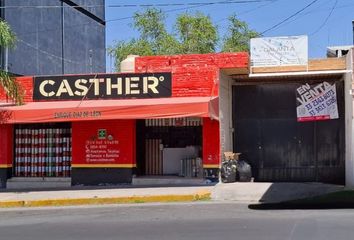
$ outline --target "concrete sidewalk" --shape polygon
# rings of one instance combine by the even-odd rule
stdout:
[[[8,191],[0,192],[0,207],[28,207],[51,206],[86,205],[89,204],[111,204],[130,203],[165,202],[180,202],[204,200],[229,201],[234,201],[250,203],[261,202],[267,202],[272,203],[298,199],[321,195],[332,192],[344,190],[344,186],[318,183],[237,183],[220,183],[215,185],[203,186],[178,186],[156,187],[136,187],[128,186],[100,188],[101,189],[85,187],[78,188],[74,187],[65,190],[29,191]]]

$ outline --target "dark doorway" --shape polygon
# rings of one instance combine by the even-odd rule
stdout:
[[[175,118],[173,119],[161,119],[137,120],[136,129],[136,145],[137,171],[137,175],[167,175],[164,171],[164,166],[166,167],[169,159],[163,159],[163,153],[165,149],[180,149],[192,146],[196,149],[201,149],[202,143],[202,133],[201,118]],[[201,152],[197,154],[201,157]]]
[[[337,81],[336,85],[339,119],[307,122],[297,122],[296,109],[296,90],[300,83],[266,84],[233,86],[233,99],[234,151],[241,152],[244,159],[250,162],[253,172],[256,181],[270,181],[274,182],[285,181],[292,182],[315,181],[321,182],[343,184],[345,179],[345,159],[344,152],[345,146],[344,103],[344,86],[343,81]]]

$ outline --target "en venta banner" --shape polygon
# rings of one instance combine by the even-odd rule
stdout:
[[[322,82],[322,83],[311,85],[307,83],[298,87],[296,91],[297,113],[297,120],[298,122],[337,119],[339,118],[336,91],[336,87],[335,83],[331,84],[327,82]]]

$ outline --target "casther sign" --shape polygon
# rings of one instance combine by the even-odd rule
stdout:
[[[130,73],[126,74],[108,74],[64,76],[42,76],[34,78],[34,83],[33,100],[76,100],[109,99],[146,98],[152,98],[171,97],[171,73],[141,73],[143,74]]]

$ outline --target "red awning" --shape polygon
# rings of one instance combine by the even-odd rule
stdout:
[[[22,106],[0,107],[0,118],[2,123],[28,123],[51,122],[77,121],[92,120],[119,119],[143,119],[189,117],[210,117],[214,119],[218,119],[218,97],[180,97],[176,98],[135,99],[113,100],[99,100],[77,101],[37,102],[28,103]]]

